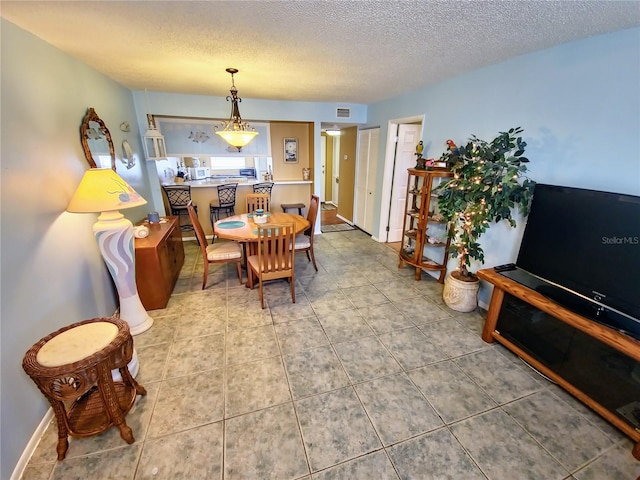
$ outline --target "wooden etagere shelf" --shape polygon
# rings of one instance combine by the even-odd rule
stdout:
[[[402,243],[399,254],[399,268],[404,267],[406,263],[416,268],[415,278],[420,281],[422,270],[440,271],[438,282],[443,283],[446,271],[447,251],[449,244],[446,222],[437,218],[437,198],[432,191],[441,183],[454,175],[449,170],[426,170],[408,169],[408,179],[403,228]]]

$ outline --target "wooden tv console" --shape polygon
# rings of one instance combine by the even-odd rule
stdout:
[[[484,341],[490,343],[496,340],[534,367],[599,414],[635,441],[632,453],[635,458],[640,460],[640,430],[625,421],[565,379],[560,375],[500,333],[498,321],[506,293],[562,322],[634,360],[640,362],[640,342],[629,336],[595,322],[566,309],[535,291],[490,269],[484,269],[477,272],[478,277],[492,284],[494,287],[482,335]]]

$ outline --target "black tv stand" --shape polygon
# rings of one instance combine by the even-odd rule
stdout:
[[[615,329],[603,325],[563,305],[541,294],[538,284],[532,284],[533,289],[490,268],[478,271],[478,277],[494,285],[493,292],[482,335],[484,342],[498,341],[602,416],[636,442],[632,452],[636,459],[640,460],[640,362],[640,341]],[[549,294],[549,289],[543,287],[541,292]]]

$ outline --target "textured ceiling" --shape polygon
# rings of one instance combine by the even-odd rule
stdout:
[[[3,17],[131,89],[222,96],[227,95],[231,80],[224,68],[239,68],[235,81],[241,97],[290,100],[371,103],[399,95],[508,58],[594,35],[640,25],[640,1],[318,1],[2,1],[0,11]]]

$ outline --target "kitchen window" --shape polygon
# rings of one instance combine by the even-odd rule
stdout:
[[[219,157],[209,157],[209,164],[211,170],[221,170],[238,169],[242,169],[246,168],[246,162],[245,157]]]

